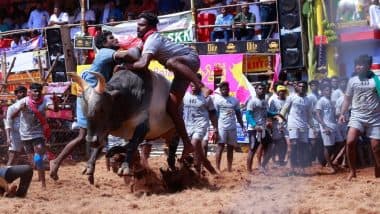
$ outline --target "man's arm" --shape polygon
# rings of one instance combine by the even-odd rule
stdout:
[[[136,48],[132,48],[134,49],[129,49],[125,51],[119,51],[115,52],[114,57],[115,60],[120,59],[126,61],[128,63],[134,63],[139,60],[140,56],[140,53],[138,49]]]
[[[132,64],[130,68],[132,70],[147,70],[150,62],[153,58],[153,54],[147,53],[145,54],[143,54],[140,59]]]
[[[238,121],[241,126],[242,129],[245,130],[244,124],[242,119],[242,115],[240,111],[241,110],[235,110],[236,116]]]
[[[216,110],[210,110],[209,113],[209,117],[213,127],[214,127],[215,130],[218,130],[218,123],[217,114]]]
[[[288,98],[285,103],[280,112],[280,113],[283,117],[287,117],[286,116],[288,113],[290,109],[291,105],[291,103],[292,103],[290,98]]]
[[[324,123],[322,116],[322,111],[320,109],[316,109],[315,111],[316,115],[315,119],[320,123],[318,124],[321,124],[324,130],[324,131],[328,131],[329,127]]]
[[[344,95],[344,99],[342,105],[340,115],[338,121],[340,123],[345,123],[346,121],[346,119],[344,115],[346,114],[352,101],[352,97],[350,97],[346,95]]]

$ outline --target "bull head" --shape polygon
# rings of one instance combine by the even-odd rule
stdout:
[[[93,75],[97,78],[98,82],[95,88],[94,87],[95,92],[97,92],[99,94],[103,94],[105,90],[106,86],[106,81],[104,77],[101,73],[97,72],[89,71],[88,73],[92,74]]]
[[[80,88],[84,91],[85,90],[89,87],[87,83],[88,82],[86,82],[75,72],[67,72],[67,76],[69,76],[72,80],[74,82],[78,84]]]

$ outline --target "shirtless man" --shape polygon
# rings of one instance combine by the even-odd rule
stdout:
[[[184,143],[183,157],[187,155],[193,151],[190,138],[188,137],[183,119],[179,109],[188,86],[190,82],[193,82],[201,91],[205,97],[209,96],[212,91],[206,87],[196,75],[199,69],[200,61],[198,54],[190,47],[180,44],[175,43],[157,33],[157,25],[159,22],[157,16],[151,13],[146,13],[144,12],[139,15],[137,23],[137,36],[142,39],[143,45],[141,48],[141,58],[130,66],[129,69],[139,71],[147,69],[151,60],[156,60],[174,73],[174,78],[171,85],[170,94],[167,103],[167,111],[176,126],[177,131]]]
[[[350,171],[350,173],[347,179],[350,180],[356,176],[356,144],[359,136],[365,133],[370,139],[375,161],[375,176],[376,178],[380,177],[380,82],[379,77],[369,70],[372,63],[372,57],[365,55],[361,55],[357,60],[357,75],[351,78],[348,82],[344,100],[342,106],[341,114],[339,118],[339,123],[344,123],[346,119],[345,115],[349,108],[350,104],[352,104],[351,110],[351,114],[348,125],[349,127],[346,144],[347,145],[346,149]]]

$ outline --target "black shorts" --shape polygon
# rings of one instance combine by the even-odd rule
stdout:
[[[35,152],[34,149],[35,146],[41,146],[43,149],[45,146],[45,139],[41,137],[39,138],[37,138],[29,140],[24,140],[22,141],[24,146],[25,151],[27,154],[31,154]]]

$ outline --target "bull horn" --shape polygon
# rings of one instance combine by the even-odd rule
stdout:
[[[83,91],[87,89],[88,87],[88,86],[87,82],[82,79],[76,72],[67,72],[67,76],[69,76],[72,80],[74,82],[78,84]]]
[[[89,71],[89,73],[90,73],[96,77],[98,81],[98,82],[94,89],[95,89],[95,93],[96,92],[99,94],[103,94],[105,90],[106,85],[106,81],[104,77],[101,73],[97,72]]]

